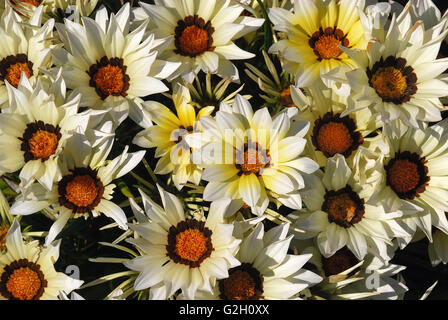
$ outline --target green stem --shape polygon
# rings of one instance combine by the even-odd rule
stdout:
[[[258,3],[262,11],[263,17],[265,19],[264,28],[264,51],[268,51],[272,44],[273,36],[272,34],[271,23],[267,13],[266,9],[261,0],[257,0]]]

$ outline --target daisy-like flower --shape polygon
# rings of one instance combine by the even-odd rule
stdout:
[[[180,289],[187,299],[194,299],[198,290],[212,292],[217,280],[227,278],[229,269],[237,267],[241,263],[233,256],[241,241],[232,237],[233,225],[224,223],[224,214],[231,200],[225,199],[212,203],[206,221],[187,217],[181,203],[175,196],[158,187],[163,204],[163,208],[156,204],[145,194],[141,192],[144,208],[151,222],[128,225],[141,237],[127,240],[142,250],[142,255],[132,260],[125,262],[125,266],[140,273],[134,284],[134,290],[150,289],[149,299],[167,299]]]
[[[393,212],[388,213],[378,204],[373,205],[369,204],[371,188],[366,188],[357,181],[352,171],[348,166],[343,155],[339,154],[329,159],[322,179],[315,177],[309,185],[309,189],[304,200],[306,207],[305,212],[297,213],[296,227],[307,232],[303,234],[295,233],[299,239],[316,238],[318,247],[324,257],[330,257],[338,250],[345,246],[361,261],[368,252],[384,260],[388,261],[387,246],[392,244],[392,239],[397,236],[406,236],[407,234],[395,220],[401,215]]]
[[[52,35],[54,24],[54,20],[49,20],[41,27],[42,8],[37,9],[27,23],[31,26],[24,26],[21,17],[12,10],[8,5],[5,11],[0,18],[0,36],[5,45],[0,47],[0,107],[5,107],[8,101],[8,91],[6,85],[8,83],[17,88],[19,84],[22,74],[25,74],[32,84],[35,84],[36,80],[40,74],[39,68],[47,68],[51,67],[51,49],[52,45],[50,41]]]
[[[63,228],[69,218],[88,217],[90,213],[95,218],[102,213],[115,221],[121,229],[127,230],[127,219],[125,213],[119,206],[112,202],[113,190],[116,186],[113,181],[126,174],[139,164],[146,151],[141,151],[129,154],[126,147],[121,155],[112,160],[107,160],[114,141],[114,135],[110,133],[112,129],[112,122],[106,122],[103,126],[101,131],[93,131],[89,134],[90,142],[85,134],[79,131],[75,133],[67,144],[64,155],[61,159],[61,174],[59,179],[53,183],[49,191],[36,184],[32,185],[26,193],[21,194],[11,208],[11,214],[18,215],[28,215],[50,207],[59,213],[47,236],[46,243],[51,243]]]
[[[303,111],[298,113],[293,117],[293,121],[308,121],[310,124],[310,129],[307,135],[308,142],[306,146],[306,153],[323,168],[327,163],[327,159],[332,157],[337,154],[342,154],[351,165],[360,147],[367,147],[382,139],[378,136],[371,138],[366,137],[381,125],[373,121],[369,110],[363,110],[344,116],[341,114],[347,109],[347,99],[322,85],[307,90],[308,97],[304,96],[300,89],[291,86],[292,94],[291,100]]]
[[[173,75],[171,79],[181,76],[188,82],[193,82],[195,76],[200,70],[224,77],[228,77],[235,81],[239,80],[238,70],[230,60],[237,60],[254,58],[253,54],[245,51],[236,46],[234,41],[264,24],[264,19],[251,18],[251,22],[241,21],[240,16],[244,10],[243,6],[229,0],[182,0],[175,2],[168,0],[157,0],[154,5],[140,3],[141,6],[158,27],[154,32],[159,37],[174,37],[172,43],[161,55],[164,59],[174,62],[181,62],[181,66]]]
[[[311,254],[295,255],[287,254],[293,235],[288,235],[289,224],[285,224],[274,227],[265,233],[263,223],[259,223],[242,242],[236,258],[241,262],[240,266],[230,269],[228,277],[217,282],[212,295],[203,293],[198,295],[202,299],[243,300],[286,300],[297,299],[301,291],[320,282],[323,278],[316,274],[301,268],[311,259]]]
[[[82,25],[65,19],[65,24],[55,24],[65,47],[54,51],[53,55],[56,64],[62,67],[64,77],[68,87],[82,94],[81,105],[95,109],[110,109],[110,115],[115,123],[121,123],[128,115],[138,124],[148,123],[141,106],[142,98],[157,93],[163,92],[168,90],[161,80],[171,74],[180,64],[158,61],[156,47],[161,45],[167,40],[155,40],[153,36],[143,38],[146,31],[147,22],[130,32],[130,6],[127,2],[117,14],[113,14],[109,17],[105,7],[96,13],[95,20],[82,16]]]
[[[203,134],[193,134],[187,137],[187,142],[193,147],[201,148],[193,153],[193,161],[204,167],[203,177],[208,183],[204,191],[204,201],[215,201],[224,197],[233,199],[249,206],[255,214],[259,215],[263,214],[269,203],[269,195],[289,208],[300,209],[302,205],[301,197],[299,192],[304,186],[303,173],[310,174],[318,169],[318,165],[308,157],[300,157],[306,142],[304,138],[310,124],[303,122],[293,126],[286,112],[282,112],[272,119],[266,107],[255,112],[247,100],[238,95],[232,107],[222,104],[221,110],[217,112],[215,120],[205,117],[200,119]]]
[[[27,243],[23,241],[19,223],[15,220],[7,234],[6,239],[6,252],[0,254],[0,300],[57,300],[58,296],[61,291],[68,295],[71,291],[78,289],[82,285],[83,281],[74,279],[63,273],[55,271],[54,263],[58,260],[60,241],[57,241],[45,247],[40,247],[38,241],[34,241]]]
[[[177,115],[172,112],[165,106],[155,101],[145,102],[144,106],[151,118],[156,124],[138,133],[132,142],[144,148],[150,148],[157,147],[155,157],[161,157],[155,168],[155,174],[165,174],[172,173],[173,184],[180,190],[182,189],[184,184],[190,181],[198,186],[201,179],[202,173],[202,169],[191,161],[190,157],[191,153],[191,149],[186,140],[186,136],[195,133],[200,132],[199,119],[204,116],[209,116],[215,107],[203,107],[197,114],[192,103],[190,94],[187,88],[177,83],[172,97]]]
[[[313,84],[320,76],[338,67],[348,71],[353,69],[356,65],[352,59],[342,50],[340,46],[365,50],[368,39],[368,33],[361,23],[360,12],[364,9],[363,1],[355,0],[326,1],[320,0],[295,0],[293,12],[280,8],[269,8],[269,17],[274,25],[274,30],[286,34],[286,39],[279,40],[269,49],[270,53],[278,53],[283,60],[285,70],[295,76],[295,84],[299,87],[307,87]],[[328,87],[332,84],[323,78]]]
[[[441,43],[447,34],[448,30],[434,34],[431,41],[425,41],[425,27],[422,21],[417,22],[413,27],[410,23],[411,18],[402,18],[403,22],[399,23],[398,18],[394,16],[384,42],[372,41],[367,51],[343,49],[357,63],[357,69],[346,74],[350,86],[352,91],[350,97],[347,111],[342,114],[345,115],[364,108],[370,109],[373,116],[391,128],[396,129],[393,133],[399,136],[403,134],[405,130],[397,130],[408,126],[417,128],[423,126],[430,122],[442,121],[441,112],[445,108],[438,98],[448,96],[448,83],[441,74],[448,68],[448,59],[436,59]],[[391,123],[402,122],[405,126],[396,124],[391,127]],[[403,11],[403,15],[409,15],[408,11]]]
[[[0,172],[14,172],[20,170],[21,187],[26,188],[37,179],[46,189],[50,190],[54,181],[60,177],[58,159],[64,149],[67,140],[73,133],[76,128],[83,132],[87,129],[92,113],[88,111],[77,114],[81,95],[71,95],[66,98],[64,83],[60,75],[57,81],[52,83],[52,87],[44,89],[40,80],[33,88],[27,78],[23,75],[17,89],[8,83],[7,85],[9,100],[8,112],[0,113],[0,149],[9,151],[0,155]]]
[[[314,290],[319,297],[330,300],[362,300],[366,299],[379,300],[400,300],[408,290],[400,273],[407,267],[382,261],[373,255],[367,255],[363,261],[358,260],[351,251],[344,247],[339,250],[331,256],[327,258],[321,255],[318,249],[314,246],[310,246],[303,249],[303,253],[312,255],[309,262],[317,268],[316,272],[323,277],[323,280],[315,290]]]
[[[432,238],[432,225],[448,234],[448,222],[445,214],[448,210],[448,174],[446,161],[448,157],[448,146],[445,142],[448,132],[447,122],[443,121],[424,130],[409,128],[401,138],[394,137],[386,129],[384,137],[389,149],[382,160],[382,165],[379,169],[381,173],[381,182],[374,197],[375,201],[381,202],[386,210],[403,212],[402,224],[413,234],[417,226],[423,231],[431,242]]]

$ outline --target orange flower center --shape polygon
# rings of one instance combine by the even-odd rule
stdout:
[[[264,168],[270,167],[271,158],[269,155],[269,150],[264,150],[259,144],[255,142],[256,143],[245,143],[243,152],[237,150],[236,161],[236,168],[240,170],[239,175],[246,175],[255,174],[259,177],[262,173]]]
[[[389,181],[392,186],[399,192],[407,192],[415,188],[419,184],[420,176],[419,176],[417,164],[414,163],[407,160],[396,160],[389,170]]]
[[[5,266],[0,278],[0,293],[4,298],[12,300],[38,300],[44,292],[44,289],[48,284],[44,277],[44,275],[40,269],[40,265],[38,265],[25,259],[21,259],[11,262],[10,264]]]
[[[354,218],[357,207],[356,202],[351,199],[350,195],[346,194],[340,194],[342,195],[328,198],[327,209],[328,214],[332,216],[334,219],[343,220],[349,222]]]
[[[22,138],[18,138],[22,141],[21,150],[24,151],[24,158],[25,162],[39,159],[43,162],[49,159],[49,157],[55,153],[58,147],[59,141],[63,135],[60,132],[61,128],[57,125],[56,127],[50,124],[46,124],[42,121],[36,121],[36,122],[28,124]]]
[[[330,112],[325,114],[322,118],[317,119],[314,124],[312,141],[316,149],[322,152],[327,157],[331,157],[337,154],[343,154],[346,158],[363,143],[364,139],[361,133],[357,131],[357,127],[353,119],[347,116],[341,118],[339,114],[334,114]]]
[[[88,167],[83,167],[79,168],[75,168],[72,173],[64,176],[58,183],[59,201],[60,205],[72,210],[73,213],[81,214],[81,213],[85,214],[94,209],[100,202],[104,193],[104,186],[101,180],[97,176],[97,172]]]
[[[338,46],[342,42],[334,36],[332,35],[328,35],[330,36],[323,36],[319,38],[315,45],[320,57],[324,59],[334,59],[338,57],[342,52],[342,51]]]
[[[201,55],[207,51],[213,51],[215,47],[213,45],[213,39],[212,35],[214,31],[210,21],[207,22],[203,19],[196,15],[187,17],[183,20],[179,20],[175,30],[175,44],[176,48],[173,52],[184,56],[195,57]]]
[[[175,252],[182,258],[194,262],[198,261],[207,250],[207,243],[208,239],[200,230],[194,229],[188,229],[176,235],[176,247]]]
[[[356,193],[352,191],[351,187],[347,185],[346,187],[337,191],[327,191],[324,202],[321,209],[328,214],[328,218],[330,222],[333,222],[345,228],[349,227],[361,220],[364,213],[364,202]]]
[[[28,79],[29,78],[30,78],[32,74],[32,70],[30,70],[28,63],[24,63],[18,62],[16,64],[12,65],[8,68],[6,77],[5,78],[10,84],[17,88],[19,84],[21,75],[24,71]]]
[[[372,69],[368,68],[367,71],[367,75],[369,79],[369,84],[376,92],[380,96],[384,102],[391,102],[398,105],[410,101],[411,97],[417,92],[417,76],[411,66],[407,66],[407,60],[403,58],[397,58],[393,56],[389,56],[384,61],[383,57],[373,65]]]
[[[255,292],[255,282],[247,272],[240,270],[236,270],[230,277],[224,281],[223,289],[226,294],[226,296],[231,297],[235,300],[246,300],[254,296]]]
[[[0,78],[4,81],[8,81],[9,84],[17,88],[19,84],[22,73],[23,71],[29,79],[33,74],[33,63],[28,60],[28,56],[25,54],[18,54],[14,56],[10,55],[0,61]]]
[[[41,282],[37,273],[29,268],[20,268],[14,271],[12,275],[11,274],[8,281],[6,284],[7,290],[16,298],[22,300],[31,300],[37,293],[41,286]]]
[[[205,52],[208,46],[208,40],[209,42],[208,34],[205,30],[193,25],[194,26],[188,26],[183,32],[179,39],[180,50],[189,55],[197,55],[201,53]]]
[[[28,141],[29,148],[29,152],[33,155],[35,159],[47,159],[54,154],[57,148],[58,144],[58,138],[57,134],[43,130],[37,130],[33,135]]]
[[[372,76],[371,81],[372,86],[377,92],[379,96],[389,99],[398,99],[405,94],[407,87],[407,83],[406,78],[401,71],[393,67],[387,67],[385,68],[381,68]]]
[[[101,98],[103,100],[110,96],[127,96],[127,91],[130,86],[130,78],[126,73],[127,68],[124,64],[124,60],[121,58],[109,58],[104,55],[96,64],[92,65],[87,73],[89,74],[91,78],[89,83],[91,87],[94,87],[97,93]]]
[[[321,29],[313,34],[309,41],[309,45],[313,50],[319,61],[323,59],[329,60],[330,59],[339,59],[339,56],[344,52],[337,45],[349,46],[349,41],[344,34],[342,30],[335,28],[328,27],[324,30]]]
[[[203,261],[209,257],[214,249],[211,240],[212,231],[205,227],[205,222],[194,219],[188,219],[178,223],[177,226],[172,226],[169,231],[168,236],[167,255],[176,263],[187,265],[191,268],[199,267]]]
[[[322,257],[322,263],[326,276],[330,276],[339,274],[344,271],[354,266],[359,262],[352,252],[345,247],[344,247],[328,258]]]
[[[387,174],[387,183],[396,193],[401,198],[408,199],[412,199],[416,196],[418,197],[426,188],[427,183],[430,179],[427,174],[429,169],[424,165],[425,159],[421,159],[416,153],[412,154],[409,152],[404,152],[402,153],[398,153],[385,167]]]
[[[229,277],[220,281],[219,286],[221,294],[220,297],[225,300],[257,300],[262,298],[263,290],[263,276],[260,275],[259,271],[254,268],[248,263],[244,263],[240,266],[229,270]]]
[[[89,175],[83,175],[81,176],[77,176],[71,181],[66,185],[66,192],[65,196],[67,200],[79,207],[86,207],[90,205],[94,202],[98,195],[98,188],[94,179]]]
[[[119,95],[124,87],[124,77],[121,68],[117,66],[107,65],[108,66],[101,67],[98,71],[94,78],[95,83],[97,88],[98,88],[109,95]]]
[[[333,155],[340,153],[341,154],[345,152],[353,143],[353,140],[347,127],[342,123],[330,122],[325,124],[320,128],[319,133],[317,137],[317,141],[320,148],[327,153]]]

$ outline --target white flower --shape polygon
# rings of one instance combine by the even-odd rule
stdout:
[[[127,2],[117,14],[113,14],[109,17],[105,7],[96,13],[95,20],[85,17],[81,18],[83,25],[66,20],[64,25],[60,24],[56,26],[65,47],[54,51],[54,59],[56,64],[62,67],[63,75],[68,87],[82,94],[81,105],[95,109],[110,109],[112,119],[117,123],[121,123],[128,115],[138,124],[146,124],[151,122],[144,113],[141,106],[142,98],[157,93],[169,90],[159,79],[164,79],[180,65],[158,60],[156,48],[167,40],[155,40],[153,36],[144,38],[147,24],[143,24],[131,32],[130,27],[130,6]]]
[[[21,17],[12,10],[8,5],[5,11],[0,18],[0,36],[3,44],[0,48],[0,107],[4,107],[8,100],[8,94],[6,82],[17,88],[19,84],[22,74],[25,74],[34,85],[40,74],[39,68],[48,68],[52,66],[51,55],[51,44],[50,39],[53,34],[54,20],[49,20],[41,27],[42,8],[37,9],[34,13],[33,17],[28,21],[29,26],[24,25]]]
[[[317,0],[295,0],[293,12],[280,8],[269,8],[269,17],[274,25],[274,30],[286,34],[286,39],[279,40],[269,49],[270,53],[279,54],[284,62],[284,69],[295,77],[295,84],[299,87],[310,87],[325,74],[339,67],[346,71],[352,70],[355,66],[354,60],[341,50],[341,46],[365,50],[368,39],[368,33],[361,22],[360,14],[364,8],[364,1],[354,0],[329,1]],[[332,82],[322,78],[327,86],[332,87]]]
[[[156,204],[145,194],[141,192],[145,211],[152,222],[128,225],[139,235],[139,238],[127,240],[142,250],[142,255],[134,259],[124,263],[127,267],[140,273],[134,284],[134,289],[139,290],[150,288],[150,299],[167,299],[180,289],[187,299],[194,299],[197,290],[207,291],[211,293],[217,279],[222,279],[228,277],[228,270],[241,264],[233,255],[240,242],[232,236],[233,225],[224,223],[224,214],[230,202],[225,199],[212,203],[206,221],[188,218],[185,214],[181,202],[173,195],[158,187],[163,204],[163,208]]]
[[[442,74],[448,67],[448,58],[436,59],[441,43],[447,34],[448,30],[433,34],[431,41],[425,42],[425,27],[422,21],[417,22],[413,27],[410,23],[410,16],[401,25],[394,16],[384,42],[372,41],[367,51],[363,51],[348,49],[343,49],[357,63],[357,69],[346,74],[352,92],[349,98],[348,110],[342,114],[344,115],[363,109],[368,108],[377,120],[394,129],[394,134],[400,136],[404,133],[406,126],[418,128],[424,126],[429,122],[436,122],[442,120],[441,113],[445,108],[438,99],[448,95],[448,83]],[[402,126],[396,122],[403,122],[404,126]],[[404,15],[409,13],[404,11]]]
[[[229,276],[218,281],[214,289],[213,295],[203,293],[200,298],[205,299],[242,300],[284,300],[297,299],[301,291],[320,282],[323,278],[316,274],[301,268],[311,259],[311,254],[295,255],[287,254],[293,235],[288,236],[289,224],[280,225],[265,232],[263,223],[258,223],[252,232],[244,239],[236,256],[242,265],[229,270]]]
[[[382,176],[381,182],[374,197],[375,201],[381,202],[386,211],[400,211],[404,214],[402,224],[414,233],[416,225],[425,233],[428,239],[432,240],[432,225],[448,234],[448,222],[445,214],[448,210],[448,172],[447,168],[448,146],[445,141],[448,133],[447,128],[447,122],[444,121],[425,130],[409,128],[401,138],[394,137],[386,130],[383,136],[389,147],[389,151],[383,158],[382,165],[379,169]]]
[[[193,134],[186,138],[191,147],[200,147],[193,155],[193,161],[204,167],[203,177],[208,183],[204,191],[204,200],[213,201],[226,197],[239,200],[241,205],[245,203],[258,215],[262,215],[269,203],[268,195],[288,207],[299,210],[303,204],[299,192],[304,186],[302,174],[310,174],[318,169],[318,165],[309,158],[300,156],[304,149],[306,142],[304,138],[309,126],[308,122],[295,125],[291,122],[286,112],[281,112],[272,119],[266,107],[255,112],[247,100],[237,95],[232,107],[222,104],[221,110],[217,112],[215,120],[205,117],[200,119],[203,134]]]
[[[17,89],[7,83],[9,95],[9,105],[7,111],[0,114],[0,149],[9,151],[0,155],[0,172],[13,172],[20,170],[21,187],[26,188],[37,179],[49,191],[54,181],[60,177],[60,171],[58,159],[63,152],[67,139],[71,136],[76,128],[82,132],[86,130],[89,124],[90,112],[77,113],[80,99],[80,95],[71,95],[65,99],[65,86],[60,76],[53,86],[44,90],[43,85],[40,81],[33,88],[26,76],[22,77]]]
[[[202,173],[202,169],[191,161],[190,157],[191,153],[191,149],[186,140],[187,136],[195,132],[200,132],[199,123],[199,119],[203,116],[209,116],[215,107],[206,107],[201,109],[197,114],[192,103],[190,94],[187,88],[177,83],[172,98],[177,115],[171,112],[169,108],[155,101],[144,102],[143,105],[153,121],[157,124],[138,133],[132,142],[142,147],[147,148],[157,147],[155,157],[161,157],[156,166],[155,171],[156,174],[165,174],[172,173],[173,182],[177,189],[181,190],[188,181],[198,185],[201,179]]]
[[[330,300],[362,300],[366,299],[379,300],[396,300],[403,299],[404,294],[408,291],[400,272],[406,269],[406,266],[397,265],[387,262],[381,260],[372,255],[368,255],[361,261],[356,258],[351,251],[344,247],[331,256],[326,258],[322,256],[317,248],[312,245],[303,249],[303,253],[312,254],[312,258],[308,261],[317,268],[317,273],[325,278],[319,286],[319,293],[321,297]]]
[[[235,81],[239,80],[238,69],[229,61],[254,58],[253,54],[245,51],[236,46],[234,41],[248,33],[252,32],[255,28],[261,26],[264,20],[253,18],[249,21],[244,21],[238,18],[245,8],[237,3],[231,4],[231,0],[181,0],[177,1],[167,0],[157,0],[154,5],[140,3],[141,6],[158,27],[154,31],[157,37],[173,37],[173,42],[160,56],[169,61],[181,62],[181,66],[170,79],[181,76],[188,82],[193,82],[195,76],[200,70],[218,75],[224,78],[229,77]]]
[[[92,131],[90,142],[82,132],[76,132],[67,144],[64,156],[61,160],[61,176],[51,187],[51,191],[47,191],[37,184],[33,185],[17,198],[11,209],[11,214],[18,215],[26,215],[34,213],[49,207],[56,209],[59,215],[50,230],[46,240],[47,243],[51,242],[59,233],[70,218],[82,216],[86,218],[91,214],[95,218],[101,213],[115,220],[120,228],[126,230],[127,219],[125,213],[118,205],[111,201],[113,196],[113,190],[116,186],[113,181],[128,173],[140,162],[146,151],[141,151],[129,154],[127,146],[121,155],[112,160],[107,160],[113,144],[114,136],[111,132],[112,122],[106,122],[103,126],[103,131]]]
[[[366,147],[378,140],[378,137],[368,138],[368,135],[381,125],[372,121],[371,112],[365,109],[345,116],[341,116],[347,107],[347,99],[335,93],[333,89],[328,89],[323,86],[319,87],[316,86],[307,90],[309,107],[299,112],[293,117],[293,121],[307,121],[311,124],[307,136],[308,143],[305,148],[305,152],[323,168],[327,163],[327,159],[337,154],[343,154],[349,164],[353,163],[353,159],[356,158],[358,152],[362,147]],[[303,95],[298,88],[292,87],[292,99],[296,104],[301,105],[300,95]]]
[[[323,177],[314,177],[313,182],[308,186],[309,190],[304,198],[307,210],[302,213],[297,213],[296,227],[306,231],[304,234],[295,233],[299,239],[316,238],[319,249],[324,257],[328,257],[332,255],[338,250],[345,246],[361,261],[368,252],[384,260],[389,260],[387,253],[387,246],[392,244],[392,239],[396,236],[406,236],[407,234],[395,221],[401,214],[385,211],[379,203],[369,204],[371,188],[366,188],[357,181],[352,171],[348,166],[343,156],[339,154],[329,159]]]
[[[15,300],[56,300],[61,291],[68,295],[73,290],[77,289],[82,285],[83,281],[74,279],[61,272],[56,272],[54,265],[59,256],[59,252],[60,240],[45,247],[39,247],[38,241],[34,241],[27,243],[23,241],[19,223],[15,220],[8,233],[6,239],[6,243],[7,251],[0,254],[0,299]]]

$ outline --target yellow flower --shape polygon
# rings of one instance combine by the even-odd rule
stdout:
[[[181,190],[184,184],[189,181],[198,185],[202,175],[202,169],[191,162],[190,157],[192,150],[186,141],[185,137],[191,134],[200,132],[199,123],[199,118],[210,115],[215,107],[207,107],[203,108],[196,114],[194,107],[191,102],[191,97],[187,88],[179,84],[175,88],[173,96],[173,100],[176,111],[176,115],[167,107],[155,101],[149,101],[144,103],[145,107],[152,119],[156,124],[138,133],[133,142],[143,148],[151,148],[156,147],[156,151],[155,156],[161,158],[157,164],[155,170],[155,174],[165,174],[172,173],[172,180],[176,187]]]
[[[303,87],[308,87],[323,75],[338,67],[342,67],[348,71],[355,67],[353,60],[344,53],[340,46],[359,49],[366,49],[368,39],[367,33],[360,20],[359,9],[363,9],[360,0],[335,0],[325,3],[321,0],[302,0],[295,1],[293,13],[281,8],[273,8],[269,10],[269,18],[273,22],[275,30],[284,33],[286,38],[275,43],[270,49],[270,53],[278,53],[284,60],[284,69],[296,77],[296,86]],[[332,86],[332,81],[321,78],[327,86]]]

